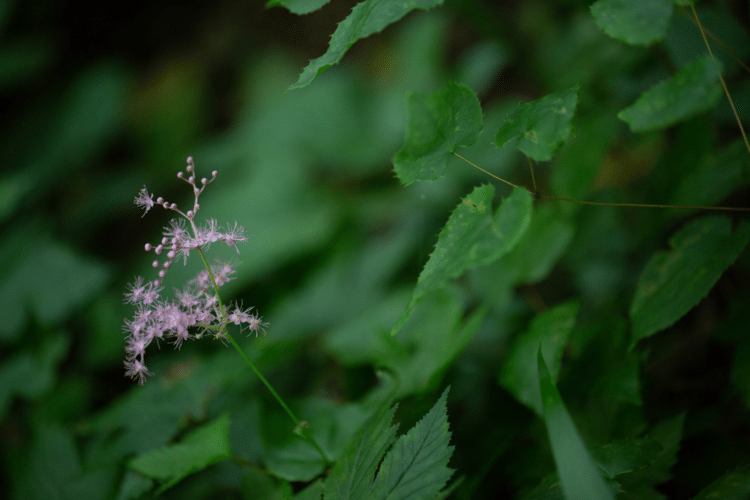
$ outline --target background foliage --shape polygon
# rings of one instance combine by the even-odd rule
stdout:
[[[723,74],[746,128],[750,123],[749,2],[728,0],[694,2],[718,59],[709,58],[687,0],[490,2],[460,0],[399,2],[285,1],[268,10],[258,2],[95,4],[1,0],[0,7],[0,89],[3,107],[0,194],[0,305],[0,430],[3,442],[0,498],[136,498],[156,492],[170,498],[368,498],[351,479],[364,476],[382,492],[391,490],[386,473],[403,466],[404,454],[432,432],[439,448],[420,447],[430,466],[409,471],[427,482],[433,499],[445,483],[452,498],[729,498],[745,498],[750,488],[750,263],[748,214],[578,205],[529,197],[451,155],[454,151],[494,174],[531,189],[526,153],[535,160],[540,193],[599,202],[749,206],[750,157],[716,76]],[[189,193],[173,178],[192,154],[200,175],[218,169],[219,176],[200,198],[205,216],[241,223],[252,236],[239,257],[244,261],[223,295],[255,306],[270,324],[267,337],[241,339],[241,344],[338,464],[328,468],[312,448],[294,436],[289,421],[237,355],[217,342],[205,340],[149,353],[155,376],[140,388],[122,375],[125,283],[151,270],[142,244],[154,240],[170,216],[156,210],[143,219],[131,201],[143,185],[168,199],[190,201]],[[179,286],[199,269],[197,262],[171,270],[167,285]],[[633,4],[649,16],[632,16]]]

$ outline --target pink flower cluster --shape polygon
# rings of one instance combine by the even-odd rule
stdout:
[[[168,270],[176,257],[182,256],[185,264],[191,250],[203,251],[213,243],[222,241],[239,252],[236,243],[247,241],[243,228],[236,223],[223,229],[215,219],[209,219],[203,227],[195,225],[195,216],[199,209],[198,198],[207,185],[217,177],[217,171],[212,172],[212,179],[201,178],[200,187],[196,184],[193,159],[189,156],[186,169],[187,175],[180,171],[177,176],[192,186],[195,199],[193,208],[185,213],[181,212],[174,203],[169,203],[159,196],[155,202],[144,186],[135,200],[135,204],[145,210],[144,215],[156,205],[179,213],[183,218],[170,220],[170,226],[164,229],[163,237],[157,245],[146,244],[145,249],[163,257],[163,261],[153,260],[152,267],[159,268],[158,279],[144,283],[144,277],[136,277],[134,282],[128,285],[125,302],[136,305],[136,312],[132,319],[125,321],[124,331],[126,335],[125,362],[126,375],[143,384],[147,375],[152,375],[145,365],[145,350],[153,341],[170,340],[178,349],[186,339],[198,339],[208,332],[216,338],[226,338],[226,325],[232,323],[252,332],[265,334],[266,323],[256,314],[251,314],[252,307],[244,309],[236,304],[227,309],[223,306],[218,295],[218,288],[230,280],[237,262],[218,261],[207,270],[203,270],[181,290],[175,289],[175,299],[161,298],[162,284]],[[190,334],[190,328],[198,328],[198,334]],[[185,219],[190,223],[190,229],[186,228]]]

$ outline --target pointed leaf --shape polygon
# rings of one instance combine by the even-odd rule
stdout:
[[[411,93],[407,97],[408,115],[408,123],[405,144],[396,154],[394,161],[394,169],[399,179],[405,186],[415,181],[434,180],[442,176],[445,172],[447,157],[459,147],[471,146],[476,142],[483,127],[481,106],[476,94],[466,86],[456,83],[450,83],[445,87],[429,94]]]
[[[369,498],[389,500],[414,500],[432,498],[438,495],[452,475],[454,470],[446,467],[454,449],[449,444],[451,434],[448,427],[446,404],[448,389],[446,389],[438,401],[426,415],[405,435],[401,436],[384,458],[375,481],[375,493]]]
[[[539,389],[539,372],[535,362],[537,351],[541,348],[547,364],[551,367],[552,381],[556,381],[560,370],[563,351],[574,325],[580,304],[576,302],[569,302],[544,312],[535,318],[527,331],[514,342],[507,358],[500,371],[499,382],[521,402],[535,411],[539,415],[543,414],[541,395]]]
[[[670,326],[696,305],[710,290],[722,274],[737,258],[750,240],[750,223],[742,221],[733,233],[731,219],[723,216],[710,216],[693,221],[675,233],[670,239],[670,252],[657,252],[648,263],[639,280],[630,310],[633,333],[631,348],[640,340]]]
[[[571,122],[576,109],[579,86],[577,86],[548,95],[539,99],[519,106],[509,114],[504,123],[499,129],[496,136],[496,144],[499,148],[511,141],[523,153],[536,161],[548,161],[571,134]]]
[[[660,40],[665,36],[673,10],[673,0],[600,0],[591,5],[590,9],[595,21],[609,36],[626,43],[633,45],[650,45]]]
[[[206,468],[211,465],[232,458],[229,442],[229,416],[226,414],[213,421],[191,432],[179,443],[167,446],[144,453],[131,461],[130,467],[147,476],[168,481],[161,489],[162,491],[172,486],[188,475]]]
[[[719,82],[721,63],[709,55],[697,59],[685,66],[671,78],[644,92],[634,104],[618,113],[618,117],[629,124],[632,132],[641,132],[668,127],[691,116],[713,108],[722,92]]]
[[[371,418],[351,440],[341,457],[331,471],[325,483],[325,500],[348,499],[368,499],[372,493],[372,480],[384,454],[391,447],[398,427],[390,425],[396,410],[396,405],[389,409],[385,408]]]
[[[544,419],[550,440],[553,456],[564,493],[568,500],[614,500],[614,496],[606,484],[577,430],[563,403],[561,396],[546,365],[540,346],[537,352],[537,360],[541,394],[544,412]]]
[[[289,87],[289,90],[305,87],[332,65],[337,64],[352,45],[359,40],[381,31],[387,26],[399,20],[414,9],[426,10],[441,4],[444,0],[364,0],[355,6],[350,15],[340,23],[331,37],[328,49],[324,55],[311,61],[303,71],[296,83]]]
[[[512,249],[527,229],[531,220],[532,200],[528,192],[516,188],[500,205],[494,215],[491,214],[491,202],[494,195],[494,188],[488,184],[474,189],[453,212],[439,236],[436,247],[421,273],[409,304],[391,333],[396,333],[405,323],[414,306],[422,300],[427,293],[443,286],[450,280],[463,274],[466,270],[491,263]]]

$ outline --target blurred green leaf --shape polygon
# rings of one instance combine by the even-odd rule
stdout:
[[[616,441],[590,450],[594,460],[607,477],[612,478],[620,474],[627,473],[647,466],[655,462],[662,453],[662,446],[652,439],[647,438],[635,439],[629,438]]]
[[[322,56],[311,61],[303,71],[296,83],[290,86],[288,90],[301,88],[311,83],[314,79],[331,66],[338,63],[351,46],[357,41],[379,32],[389,25],[396,22],[414,9],[426,10],[441,4],[444,0],[409,0],[405,2],[400,2],[396,0],[364,0],[354,7],[350,15],[340,23],[331,38],[327,52]]]
[[[706,295],[726,269],[734,262],[750,240],[750,223],[742,220],[735,231],[731,230],[732,223],[728,217],[709,216],[694,221],[677,231],[670,239],[671,250],[657,252],[648,263],[640,277],[630,309],[633,330],[632,347],[640,340],[670,326],[689,311]]]
[[[718,203],[735,190],[745,188],[750,180],[750,156],[743,140],[738,140],[721,149],[713,149],[698,163],[697,167],[687,173],[683,172],[678,181],[671,198],[670,204],[679,205],[690,205],[709,206]],[[679,212],[684,215],[684,210]]]
[[[579,85],[551,94],[531,102],[520,105],[506,117],[504,124],[498,129],[495,141],[497,146],[501,147],[512,140],[516,148],[535,161],[546,161],[551,159],[554,154],[569,137],[571,130],[571,122],[575,112],[578,96]]]
[[[567,499],[572,500],[599,500],[614,499],[614,495],[607,486],[577,430],[563,403],[560,395],[545,362],[542,351],[542,345],[538,345],[537,356],[539,383],[545,421],[557,470],[563,490]]]
[[[130,463],[131,468],[147,476],[167,482],[158,489],[160,493],[176,484],[187,476],[214,464],[231,458],[232,454],[229,444],[229,429],[230,421],[227,413],[220,417],[188,433],[180,442],[144,453],[134,458]]]
[[[703,56],[687,65],[671,78],[644,92],[634,104],[618,113],[618,117],[629,124],[632,132],[643,132],[668,127],[691,116],[713,108],[722,93],[719,78],[722,66],[719,61],[709,56]]]
[[[29,307],[39,321],[47,325],[54,325],[70,317],[76,309],[97,295],[104,287],[109,279],[110,269],[101,262],[79,255],[71,249],[57,242],[45,240],[34,241],[34,247],[22,254],[15,255],[14,261],[10,262],[0,285],[0,297],[7,309],[4,321],[0,323],[0,337],[9,340],[17,338],[26,322]]]
[[[407,127],[405,145],[397,152],[393,161],[395,171],[399,179],[406,186],[415,181],[436,180],[444,174],[448,156],[455,152],[456,148],[470,146],[476,142],[483,127],[482,118],[482,110],[476,94],[466,86],[456,83],[450,83],[445,87],[430,94],[411,93],[407,98],[409,122]]]
[[[308,14],[317,10],[324,6],[326,4],[330,2],[330,0],[268,0],[266,4],[266,8],[278,7],[283,7],[295,14],[300,15]]]
[[[736,470],[728,472],[700,492],[693,500],[709,500],[713,499],[730,500],[742,500],[750,497],[750,467],[744,466]]]
[[[629,44],[638,45],[650,45],[662,39],[666,33],[673,10],[673,0],[599,0],[589,7],[596,22],[609,36]]]
[[[551,369],[551,376],[556,383],[560,370],[563,351],[573,328],[580,306],[578,302],[570,302],[555,307],[537,316],[532,322],[528,330],[514,341],[507,358],[499,370],[498,379],[499,383],[515,396],[519,401],[535,411],[539,416],[544,414],[542,398],[540,392],[539,371],[534,361],[540,348]]]
[[[36,77],[52,63],[53,59],[54,47],[49,41],[37,38],[16,40],[10,43],[6,41],[0,49],[0,90],[8,91],[23,84]]]
[[[448,281],[461,275],[467,270],[482,265],[489,264],[512,249],[518,242],[528,227],[531,219],[532,199],[528,192],[517,188],[500,205],[493,216],[491,206],[494,190],[490,184],[476,188],[454,210],[440,234],[435,248],[419,277],[411,299],[401,317],[394,327],[391,334],[395,334],[405,323],[414,307],[429,292],[444,286]]]
[[[13,396],[17,394],[28,399],[34,399],[49,391],[55,385],[56,372],[61,361],[68,352],[70,341],[69,336],[63,332],[58,332],[47,337],[37,350],[24,352],[12,356],[4,360],[0,366],[0,418],[4,418]]]

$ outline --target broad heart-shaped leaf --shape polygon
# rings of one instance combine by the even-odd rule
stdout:
[[[269,8],[278,6],[283,7],[295,14],[300,15],[308,14],[317,10],[326,4],[330,2],[330,0],[269,0],[266,4],[266,8]]]
[[[632,132],[641,132],[668,127],[684,119],[712,108],[721,95],[721,87],[719,83],[721,64],[718,60],[706,55],[686,65],[671,78],[642,93],[634,104],[618,113],[618,117],[629,124]]]
[[[426,294],[443,286],[447,281],[463,274],[466,270],[482,265],[489,264],[508,252],[515,246],[528,227],[531,219],[532,199],[530,193],[517,188],[501,204],[493,216],[491,212],[491,204],[495,189],[490,184],[477,188],[459,204],[450,217],[440,234],[435,248],[418,279],[414,292],[404,312],[392,330],[394,335],[406,322],[413,308],[423,299]]]
[[[534,101],[520,105],[508,115],[504,123],[499,129],[496,136],[496,146],[501,147],[510,141],[514,141],[516,148],[535,161],[548,161],[571,134],[571,121],[575,112],[579,85],[576,86],[551,94]]]
[[[631,45],[650,45],[660,40],[665,36],[673,9],[673,0],[599,0],[589,7],[595,21],[609,36]]]
[[[426,10],[441,4],[444,0],[364,0],[355,6],[349,16],[340,23],[331,37],[328,49],[324,55],[311,61],[301,74],[297,82],[288,88],[290,90],[304,87],[332,65],[337,64],[352,45],[359,40],[381,31],[387,26],[398,21],[414,9]]]
[[[454,470],[446,467],[454,449],[449,444],[451,434],[448,427],[446,403],[448,392],[447,388],[432,408],[406,435],[402,435],[386,455],[375,478],[374,491],[368,498],[372,499],[405,500],[430,499],[438,495],[452,475]]]
[[[466,86],[456,83],[450,83],[445,87],[429,94],[411,93],[407,96],[408,116],[405,144],[397,153],[393,161],[395,173],[404,185],[408,185],[415,181],[434,180],[442,176],[446,168],[447,157],[459,147],[471,146],[476,142],[483,128],[482,111],[480,103],[475,93]]]
[[[573,421],[564,405],[560,394],[546,365],[540,345],[537,351],[537,358],[540,389],[544,412],[544,419],[547,429],[553,456],[563,490],[567,499],[572,500],[614,500],[614,496],[606,484],[577,430]]]
[[[736,470],[728,472],[701,491],[693,500],[708,500],[712,499],[731,500],[744,500],[750,497],[750,467],[744,466]]]
[[[648,263],[639,280],[630,310],[633,334],[631,348],[640,340],[670,326],[696,305],[710,290],[722,274],[737,258],[750,240],[750,223],[743,220],[733,233],[731,219],[723,216],[709,216],[694,221],[677,231],[670,239],[671,252],[658,251]]]
[[[140,455],[130,462],[130,467],[147,476],[167,481],[159,490],[164,491],[178,482],[191,473],[201,470],[211,465],[231,458],[232,454],[229,443],[229,427],[230,423],[228,413],[190,433],[179,443],[150,451]]]
[[[539,415],[543,414],[542,402],[539,386],[538,370],[535,361],[540,345],[548,366],[550,367],[553,380],[556,381],[560,370],[563,351],[574,325],[580,304],[576,302],[569,302],[546,311],[535,318],[532,322],[528,331],[514,341],[508,356],[499,373],[499,382],[521,402],[535,411]]]

